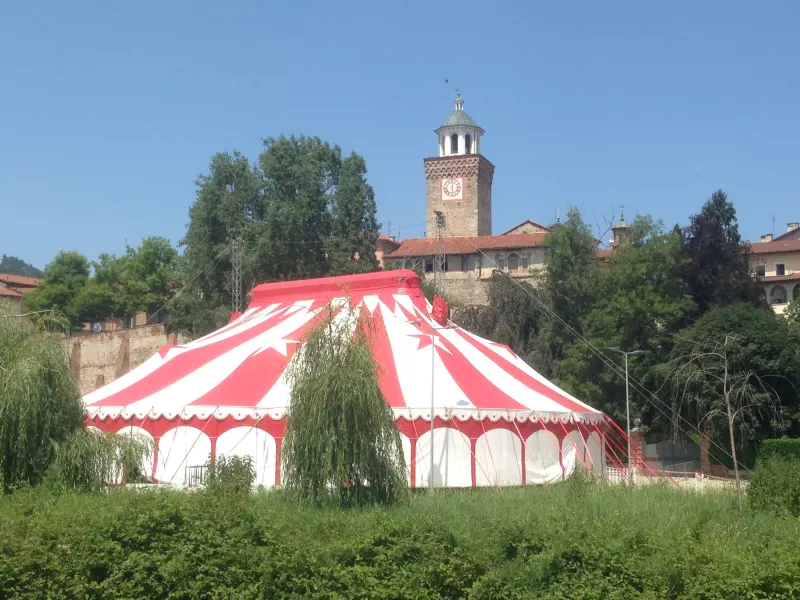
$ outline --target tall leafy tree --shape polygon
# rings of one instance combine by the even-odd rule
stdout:
[[[177,327],[197,334],[217,327],[229,318],[231,303],[231,240],[237,237],[243,240],[245,285],[247,289],[260,282],[323,276],[330,274],[360,272],[378,269],[374,254],[378,229],[373,188],[366,182],[366,162],[355,153],[342,160],[341,149],[314,136],[266,138],[256,168],[241,154],[218,154],[212,159],[208,173],[197,178],[197,198],[190,210],[190,224],[182,243],[186,249],[182,260],[181,279],[187,287],[170,307],[170,320]]]
[[[122,314],[133,314],[140,311],[152,313],[160,309],[175,293],[176,288],[178,252],[165,237],[146,237],[138,248],[128,247],[125,254],[119,261],[119,285],[117,289],[118,299],[118,311]]]
[[[180,243],[186,249],[179,263],[180,279],[184,287],[169,308],[169,321],[171,326],[194,334],[206,332],[223,324],[230,315],[231,299],[231,240],[239,235],[243,238],[247,252],[245,259],[250,283],[263,274],[260,270],[269,260],[269,256],[254,257],[254,250],[258,247],[257,240],[264,235],[263,224],[267,210],[260,174],[242,154],[218,153],[211,159],[208,172],[196,179],[196,199],[189,211],[189,222],[186,234]]]
[[[353,153],[342,161],[339,185],[334,195],[331,211],[331,237],[326,245],[331,274],[341,274],[376,271],[378,266],[375,250],[380,227],[376,219],[376,206],[373,187],[366,180],[366,162],[358,155]]]
[[[26,295],[25,300],[26,306],[32,311],[55,310],[63,314],[68,320],[71,326],[77,327],[83,323],[84,316],[78,303],[77,298],[89,280],[90,272],[90,264],[86,257],[80,253],[61,251],[45,268],[45,274],[44,283]]]
[[[647,216],[637,217],[631,226],[631,245],[619,247],[608,260],[607,266],[598,276],[597,295],[584,320],[584,334],[592,344],[613,360],[617,360],[617,355],[605,349],[612,346],[624,351],[641,350],[646,354],[630,361],[631,375],[647,383],[651,381],[650,371],[654,365],[664,361],[672,346],[672,335],[687,324],[695,306],[682,278],[683,261],[680,234],[664,232],[663,224]],[[572,341],[559,368],[561,381],[583,399],[613,416],[621,418],[625,413],[625,396],[622,379],[600,357],[581,341]],[[633,415],[639,413],[646,400],[637,395],[633,396]]]
[[[555,226],[545,239],[544,244],[546,248],[546,273],[545,280],[553,310],[559,318],[580,333],[583,328],[582,319],[595,300],[597,291],[598,266],[595,256],[597,242],[592,235],[590,226],[584,223],[580,211],[573,206],[569,211],[565,222]],[[563,335],[570,336],[565,329]]]
[[[743,245],[739,231],[735,208],[722,190],[716,190],[704,205],[700,213],[691,217],[689,226],[684,232],[684,250],[685,258],[684,277],[701,314],[713,306],[723,306],[741,301],[752,302],[762,299],[763,295],[751,276],[746,249]]]

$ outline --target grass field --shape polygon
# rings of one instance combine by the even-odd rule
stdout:
[[[800,521],[737,509],[734,496],[728,493],[697,494],[654,486],[641,489],[601,486],[579,480],[552,486],[520,489],[417,493],[401,506],[347,511],[300,506],[279,492],[241,496],[205,493],[116,491],[94,495],[53,495],[43,491],[25,491],[0,500],[0,598],[483,598],[625,599],[636,598],[800,598]]]

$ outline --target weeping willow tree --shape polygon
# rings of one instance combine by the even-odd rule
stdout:
[[[303,499],[319,503],[332,503],[344,506],[394,503],[405,493],[406,480],[400,435],[394,421],[394,417],[381,392],[377,376],[377,367],[371,351],[371,328],[362,322],[356,323],[353,316],[337,317],[329,307],[326,320],[309,334],[287,373],[291,389],[291,402],[286,435],[283,444],[285,486]]]
[[[66,351],[58,337],[47,332],[43,327],[46,322],[49,328],[58,321],[54,316],[50,323],[39,315],[36,323],[22,316],[14,315],[7,304],[0,306],[0,481],[6,492],[21,484],[36,484],[42,480],[55,455],[54,442],[63,442],[83,424],[84,412],[78,388],[69,367]]]
[[[151,448],[140,440],[91,432],[84,428],[85,414],[78,387],[70,370],[66,351],[60,339],[52,332],[69,325],[57,315],[46,312],[39,313],[32,319],[14,313],[7,304],[0,302],[0,485],[5,493],[21,485],[36,485],[43,480],[50,469],[59,483],[68,487],[95,487],[104,482],[114,480],[124,465],[138,465]]]

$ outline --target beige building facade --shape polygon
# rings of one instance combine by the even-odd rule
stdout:
[[[762,285],[768,302],[777,314],[785,314],[789,304],[795,300],[800,300],[800,222],[787,223],[787,231],[778,236],[768,234],[761,237],[761,242],[751,244],[749,248],[750,262],[753,274]]]

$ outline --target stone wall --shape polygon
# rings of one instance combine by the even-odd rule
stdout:
[[[117,378],[143,363],[164,345],[170,343],[174,344],[186,341],[173,334],[167,335],[163,325],[155,325],[125,330],[92,334],[72,335],[64,338],[64,344],[70,357],[70,365],[78,380],[81,393],[85,394]]]
[[[452,271],[445,273],[444,284],[444,294],[448,302],[456,306],[487,305],[489,289],[494,268],[464,271]],[[527,271],[521,271],[509,274],[516,280],[535,287],[538,280],[539,269],[534,268]],[[425,273],[425,281],[433,281],[433,273]]]

